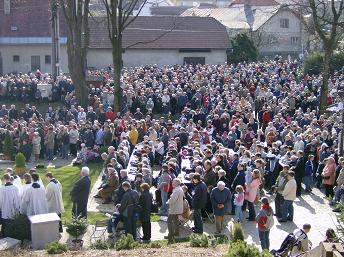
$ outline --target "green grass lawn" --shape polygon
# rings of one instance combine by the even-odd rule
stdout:
[[[65,212],[62,217],[63,222],[71,218],[72,213],[72,203],[69,195],[72,188],[74,184],[80,177],[80,167],[70,166],[64,166],[64,167],[49,169],[49,171],[53,173],[54,177],[59,180],[62,185],[63,191],[63,199],[65,210]],[[91,188],[92,188],[98,177],[101,171],[101,164],[91,164],[88,166],[90,169]],[[107,219],[104,213],[96,212],[88,212],[88,219],[90,224],[94,224],[96,220],[100,220]],[[47,181],[45,176],[46,170],[39,169],[38,172],[44,184],[46,185]]]
[[[70,219],[72,215],[72,204],[70,196],[70,192],[74,184],[80,177],[80,167],[74,166],[65,166],[61,167],[45,169],[36,169],[45,186],[48,184],[45,174],[48,170],[53,173],[54,177],[62,184],[63,195],[63,199],[65,210],[62,216],[63,223]],[[89,165],[90,170],[91,188],[92,188],[98,177],[102,169],[102,165],[97,163]],[[105,215],[105,213],[99,212],[88,212],[88,220],[90,224],[95,224],[95,221],[109,219]],[[160,216],[156,214],[151,214],[151,222],[156,222],[160,221]],[[4,171],[0,170],[0,177],[2,177]]]

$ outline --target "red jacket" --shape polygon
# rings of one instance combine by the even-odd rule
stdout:
[[[271,215],[273,215],[273,212],[269,204],[263,204],[256,218],[257,223],[258,227],[258,229],[262,231],[266,231],[266,229],[265,225],[267,221],[267,217],[266,214]]]

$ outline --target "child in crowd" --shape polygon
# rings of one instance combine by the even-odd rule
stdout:
[[[236,192],[234,200],[235,210],[235,220],[238,222],[242,223],[243,221],[243,215],[242,208],[244,201],[244,190],[243,186],[239,185],[235,187],[235,190]]]

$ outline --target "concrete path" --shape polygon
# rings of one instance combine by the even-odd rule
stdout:
[[[325,237],[325,233],[328,228],[335,228],[336,220],[336,215],[332,212],[332,208],[328,205],[328,201],[318,189],[314,189],[312,193],[303,195],[294,202],[294,222],[280,223],[275,219],[275,224],[270,233],[270,241],[271,249],[277,249],[280,245],[288,233],[293,232],[294,229],[301,227],[305,223],[310,223],[312,227],[309,237],[315,248]],[[246,240],[250,243],[260,246],[257,228],[255,222],[250,222],[245,219],[243,226]],[[168,234],[167,223],[163,221],[158,222],[152,222],[152,240],[162,240]],[[215,224],[211,223],[208,221],[204,223],[204,232],[211,234],[214,234],[215,230]],[[224,233],[229,236],[233,216],[227,215],[225,219],[227,226]],[[108,210],[107,206],[103,207],[100,203],[96,203],[90,206],[89,211],[102,210]],[[185,227],[180,230],[181,237],[190,235],[191,233],[190,228]],[[246,218],[248,214],[247,212],[243,214]],[[272,206],[275,206],[272,198]],[[258,205],[255,209],[258,210]],[[192,226],[192,221],[189,225]],[[106,238],[107,233],[105,233]]]

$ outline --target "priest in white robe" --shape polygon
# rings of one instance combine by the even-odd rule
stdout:
[[[7,173],[12,177],[11,180],[12,184],[16,186],[18,189],[20,197],[22,194],[22,182],[20,177],[14,174],[14,172],[12,168],[8,168],[6,169],[6,173]]]
[[[32,178],[30,174],[28,173],[27,173],[23,175],[24,183],[22,186],[22,197],[25,194],[28,189],[32,187]]]
[[[20,207],[20,198],[18,189],[11,181],[11,176],[7,173],[5,174],[4,174],[3,178],[5,185],[0,187],[0,201],[1,219],[0,219],[2,226],[2,232],[4,232],[7,222],[12,219],[19,213]]]
[[[46,197],[48,209],[49,214],[50,213],[57,213],[61,219],[61,215],[64,211],[64,206],[62,196],[62,186],[60,182],[56,179],[54,178],[52,172],[47,172],[46,177],[49,182],[47,185],[46,190]],[[60,224],[59,228],[60,232],[63,232],[62,223],[60,220]]]
[[[32,174],[32,177],[33,181],[32,185],[25,193],[22,198],[21,206],[20,208],[20,212],[28,216],[42,214],[48,213],[48,211],[45,193],[45,189],[41,187],[39,183],[38,184],[39,178],[38,174]]]
[[[37,183],[44,189],[45,189],[45,187],[40,177],[39,178],[39,179]],[[33,174],[37,174],[37,173],[36,169],[32,168],[29,172],[32,177]]]

